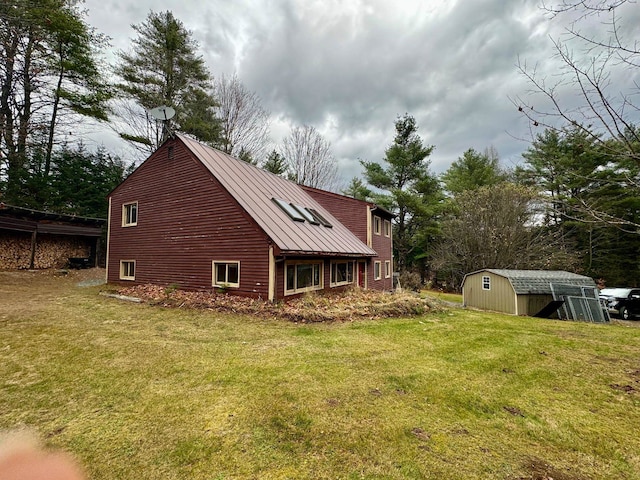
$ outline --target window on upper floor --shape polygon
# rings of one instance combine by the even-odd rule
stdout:
[[[138,202],[132,202],[123,204],[122,209],[122,226],[133,226],[137,225],[137,221],[138,215],[137,213],[138,209]]]
[[[374,216],[373,228],[376,235],[381,235],[381,218],[377,216]]]
[[[213,269],[213,286],[224,288],[232,287],[236,288],[239,287],[239,279],[240,261],[212,261]]]
[[[384,220],[384,236],[386,237],[390,237],[391,235],[391,222],[388,220]]]

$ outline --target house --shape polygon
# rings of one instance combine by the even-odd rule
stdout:
[[[563,271],[525,270],[493,269],[484,269],[465,275],[462,284],[464,306],[519,315],[534,316],[540,312],[554,300],[552,285],[582,287],[595,290],[596,286],[592,278],[585,276]]]
[[[311,291],[340,289],[352,285],[381,290],[391,290],[392,269],[391,214],[373,204],[314,189],[305,188],[177,133],[170,138],[109,195],[109,220],[107,254],[107,281],[113,283],[175,285],[182,289],[217,290],[275,301]]]
[[[71,259],[82,260],[81,266],[96,266],[100,257],[100,249],[103,227],[107,225],[105,219],[92,218],[41,211],[0,203],[0,270],[61,268],[67,266]]]
[[[345,226],[363,242],[371,247],[377,252],[387,252],[383,256],[373,260],[373,268],[366,269],[366,275],[359,275],[359,286],[365,288],[369,285],[374,285],[376,289],[393,290],[392,234],[392,220],[394,215],[385,209],[373,203],[355,199],[327,191],[300,185],[303,189],[326,209],[341,223]],[[360,262],[360,268],[366,268],[366,263]]]

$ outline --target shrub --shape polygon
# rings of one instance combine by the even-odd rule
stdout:
[[[421,290],[422,286],[420,275],[418,273],[406,271],[399,274],[399,279],[400,285],[403,289],[417,292]]]

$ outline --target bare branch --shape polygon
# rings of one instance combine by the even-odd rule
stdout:
[[[307,125],[301,127],[294,127],[288,137],[283,140],[282,154],[286,161],[293,180],[302,185],[330,190],[337,186],[337,163],[330,150],[330,144],[317,131],[314,127]]]
[[[215,108],[217,118],[221,119],[222,135],[222,149],[227,153],[240,157],[248,157],[254,162],[261,161],[265,156],[269,138],[269,113],[263,108],[259,97],[245,87],[234,74],[230,79],[223,75],[214,83],[214,94],[219,105]]]

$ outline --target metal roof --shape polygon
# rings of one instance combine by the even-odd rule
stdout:
[[[12,230],[14,231],[47,233],[61,235],[67,235],[97,237],[102,235],[102,228],[106,223],[105,219],[86,217],[35,210],[11,205],[0,202],[0,229]]]
[[[467,275],[477,274],[483,272],[489,272],[507,278],[510,282],[516,294],[551,294],[550,283],[559,284],[581,286],[595,287],[595,283],[593,279],[589,277],[565,271],[529,270],[491,269],[484,269]]]
[[[361,241],[298,185],[285,179],[182,135],[177,136],[223,186],[284,253],[341,255],[348,256],[377,256],[376,252]],[[300,206],[317,210],[334,227],[330,228],[306,222],[294,221],[272,201],[274,197]]]

